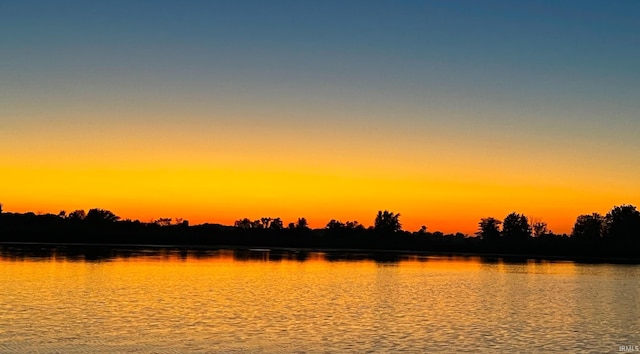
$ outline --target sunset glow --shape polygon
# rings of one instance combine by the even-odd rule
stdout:
[[[480,217],[502,218],[513,210],[545,221],[555,233],[569,233],[577,215],[594,212],[605,213],[615,204],[640,204],[640,122],[639,21],[640,6],[633,2],[584,2],[524,4],[492,1],[472,12],[471,3],[423,2],[392,5],[385,2],[316,2],[311,10],[294,3],[234,2],[230,3],[120,2],[91,3],[66,1],[36,5],[29,2],[0,5],[0,200],[5,211],[53,213],[98,207],[108,209],[122,217],[147,221],[161,217],[184,218],[195,224],[206,222],[228,224],[239,218],[280,217],[287,223],[305,216],[312,227],[323,227],[330,219],[355,220],[370,226],[378,209],[399,212],[404,229],[414,231],[425,225],[432,231],[475,233]]]

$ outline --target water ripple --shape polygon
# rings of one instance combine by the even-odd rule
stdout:
[[[284,259],[278,262],[238,261],[232,257],[182,259],[136,256],[104,262],[91,262],[56,260],[0,260],[0,352],[85,353],[280,353],[393,352],[415,353],[432,352],[616,352],[619,345],[640,345],[640,266],[582,265],[570,263],[485,264],[476,259],[426,259],[400,262],[391,268],[368,260],[330,261],[312,257],[304,262]]]

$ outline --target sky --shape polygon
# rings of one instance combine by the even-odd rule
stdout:
[[[0,0],[0,200],[5,211],[46,213],[100,207],[123,217],[148,221],[162,217],[184,218],[194,224],[207,222],[229,224],[240,218],[280,217],[287,223],[305,216],[312,227],[323,227],[330,219],[355,220],[370,226],[378,209],[400,213],[404,228],[413,232],[425,224],[430,231],[475,233],[480,217],[502,218],[513,211],[547,222],[552,231],[569,234],[577,215],[608,211],[615,205],[640,203],[640,2],[636,1],[281,1],[67,1]]]

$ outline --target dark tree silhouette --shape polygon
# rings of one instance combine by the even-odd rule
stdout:
[[[298,218],[297,222],[295,223],[294,228],[300,230],[309,230],[308,222],[307,222],[306,218],[302,217],[303,218]]]
[[[374,230],[384,233],[393,233],[398,232],[402,230],[401,225],[399,221],[400,214],[396,214],[392,212],[386,211],[379,211],[375,219],[374,226]]]
[[[268,217],[264,217],[253,221],[247,218],[239,219],[234,222],[234,227],[242,229],[282,229],[282,222],[279,217],[275,219]]]
[[[348,221],[345,223],[343,223],[337,220],[333,219],[326,225],[326,229],[339,231],[340,230],[365,230],[365,227],[357,221]]]
[[[77,210],[73,211],[67,215],[67,219],[74,220],[84,220],[86,216],[86,214],[84,210],[80,209],[81,210]]]
[[[272,230],[281,230],[284,228],[282,220],[280,218],[276,218],[272,219],[270,218],[266,218],[271,220],[270,224],[269,224],[268,228]]]
[[[493,241],[499,239],[501,234],[499,227],[502,222],[499,220],[492,217],[488,217],[486,218],[482,218],[479,224],[479,231],[475,234],[484,240]]]
[[[365,227],[357,221],[347,221],[344,225],[346,229],[351,230],[365,230]]]
[[[159,226],[166,227],[166,226],[170,226],[172,221],[172,218],[160,218],[156,220],[155,219],[154,223]]]
[[[331,230],[341,230],[345,228],[345,224],[337,220],[333,219],[331,219],[326,226],[326,229]]]
[[[94,209],[90,209],[86,216],[85,221],[92,223],[112,223],[117,221],[121,218],[117,216],[112,212],[102,209],[96,208]]]
[[[253,221],[247,218],[237,220],[233,227],[209,223],[191,226],[185,220],[181,226],[173,224],[162,228],[157,225],[168,225],[172,222],[168,218],[146,223],[129,220],[120,221],[118,216],[107,210],[91,209],[87,214],[82,210],[73,211],[65,217],[64,213],[54,214],[15,213],[7,212],[1,213],[0,242],[116,244],[197,245],[248,247],[257,246],[291,248],[395,250],[407,250],[437,252],[460,252],[493,255],[515,255],[539,257],[556,257],[640,262],[640,213],[631,205],[615,206],[605,217],[598,214],[582,215],[577,218],[571,237],[564,235],[556,235],[547,229],[544,222],[529,219],[523,215],[513,213],[507,216],[504,222],[491,217],[480,219],[478,237],[467,237],[461,233],[444,235],[441,231],[427,232],[426,226],[413,233],[402,231],[398,214],[387,211],[377,213],[375,225],[367,228],[355,221],[342,222],[334,219],[328,222],[325,230],[310,230],[304,217],[290,224],[290,230],[282,231],[283,226],[281,218],[264,218]],[[581,240],[595,240],[585,243]],[[533,232],[537,237],[530,237]]]
[[[234,224],[235,227],[243,229],[249,229],[253,228],[253,223],[250,219],[246,218],[241,219],[237,220],[236,220]]]
[[[263,228],[268,229],[272,220],[272,218],[268,217],[264,217],[260,219],[260,220],[262,224]]]
[[[527,217],[524,215],[513,212],[505,217],[503,224],[503,228],[502,233],[505,238],[509,240],[522,240],[531,237],[531,229]]]
[[[640,212],[637,211],[635,206],[631,205],[622,205],[620,206],[616,206],[605,216],[606,228],[606,237],[613,240],[620,241],[628,241],[640,239]]]
[[[605,220],[603,216],[597,213],[593,213],[590,215],[582,215],[578,216],[574,225],[572,232],[572,236],[575,240],[580,241],[594,242],[602,238],[605,225]]]
[[[259,223],[262,225],[259,227],[255,227],[258,225],[254,225],[253,229],[254,228],[259,228],[275,230],[280,230],[284,228],[282,220],[279,218],[264,217],[259,220],[257,220],[253,223]]]
[[[550,233],[547,223],[539,219],[533,220],[535,219],[531,219],[530,222],[530,228],[534,237],[540,237],[546,235]]]

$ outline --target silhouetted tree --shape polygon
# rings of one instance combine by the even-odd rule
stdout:
[[[75,210],[68,214],[67,219],[74,220],[84,220],[86,216],[86,214],[84,210],[80,209],[81,210]]]
[[[332,230],[339,230],[344,229],[345,225],[345,224],[337,220],[333,219],[331,219],[326,226],[327,229]]]
[[[306,218],[302,217],[303,218],[298,218],[298,219],[295,225],[295,229],[302,230],[308,230],[309,228]]]
[[[129,220],[119,221],[119,217],[107,210],[91,209],[87,214],[82,210],[76,210],[65,216],[64,211],[57,214],[1,213],[0,242],[80,242],[124,244],[140,244],[145,243],[194,245],[198,244],[250,246],[259,244],[271,247],[320,247],[350,249],[409,250],[439,252],[476,252],[490,254],[534,255],[560,257],[591,257],[595,259],[625,258],[640,262],[640,213],[631,205],[615,206],[605,217],[598,214],[582,215],[577,218],[572,233],[573,239],[565,235],[553,235],[544,222],[513,213],[507,216],[504,222],[491,217],[480,219],[477,239],[460,233],[445,235],[441,232],[427,232],[426,226],[412,233],[402,231],[398,214],[387,211],[377,213],[375,225],[367,228],[355,221],[342,222],[334,219],[328,222],[325,230],[309,230],[307,221],[303,218],[289,224],[290,231],[280,232],[283,226],[281,218],[264,218],[252,221],[246,218],[235,221],[235,228],[216,224],[203,224],[189,227],[188,222],[184,220],[182,226],[174,226],[161,229],[155,225],[173,225],[170,218],[161,218],[152,223],[143,223]],[[594,240],[594,242],[576,242],[572,240]],[[530,238],[532,233],[541,237]],[[176,223],[180,224],[181,219],[175,219]],[[251,229],[248,233],[241,229]],[[298,232],[301,228],[308,231]]]
[[[275,220],[271,218],[263,218],[252,221],[248,218],[245,218],[234,221],[234,226],[241,229],[258,229],[273,228],[277,228],[277,225],[272,227],[273,223]],[[279,218],[276,220],[280,220]]]
[[[640,212],[637,211],[635,206],[631,205],[623,205],[619,206],[615,206],[605,217],[606,227],[606,237],[613,240],[628,241],[640,239]]]
[[[234,226],[238,228],[244,229],[248,229],[252,228],[253,224],[251,220],[247,218],[243,218],[245,219],[240,219],[235,221]]]
[[[384,233],[393,233],[401,231],[401,224],[399,221],[400,214],[396,214],[392,212],[386,211],[379,211],[375,219],[374,226],[374,230]]]
[[[502,222],[499,220],[492,217],[488,217],[486,218],[482,218],[479,224],[479,231],[475,234],[482,239],[491,241],[499,239],[501,234],[499,227]]]
[[[273,219],[270,217],[264,217],[260,219],[260,220],[262,224],[263,228],[267,229],[270,228],[271,223]]]
[[[528,220],[526,216],[522,214],[518,214],[514,212],[508,215],[505,218],[503,222],[503,228],[502,233],[505,238],[509,240],[522,240],[531,237],[531,229],[529,225]]]
[[[348,221],[344,224],[347,229],[354,230],[365,230],[365,227],[357,221]]]
[[[357,221],[348,221],[345,223],[339,221],[332,218],[326,226],[327,229],[331,231],[340,231],[347,230],[352,231],[357,230],[361,231],[366,229],[366,228]]]
[[[547,223],[542,221],[543,220],[535,219],[531,219],[530,222],[530,228],[533,236],[536,237],[540,237],[542,236],[551,233],[549,232]]]
[[[572,237],[577,240],[582,241],[589,241],[591,242],[596,241],[602,238],[605,225],[605,220],[603,216],[597,213],[593,213],[590,215],[582,215],[578,216],[574,225],[572,232]]]
[[[121,218],[117,216],[112,212],[104,209],[94,208],[96,209],[90,209],[86,216],[85,221],[92,223],[111,223],[115,222]]]
[[[156,220],[155,219],[154,223],[159,226],[170,226],[172,221],[172,218],[160,218]]]
[[[271,221],[268,227],[269,229],[276,230],[281,230],[284,228],[282,220],[279,218],[277,218],[273,219],[269,218],[267,219],[271,219]]]

